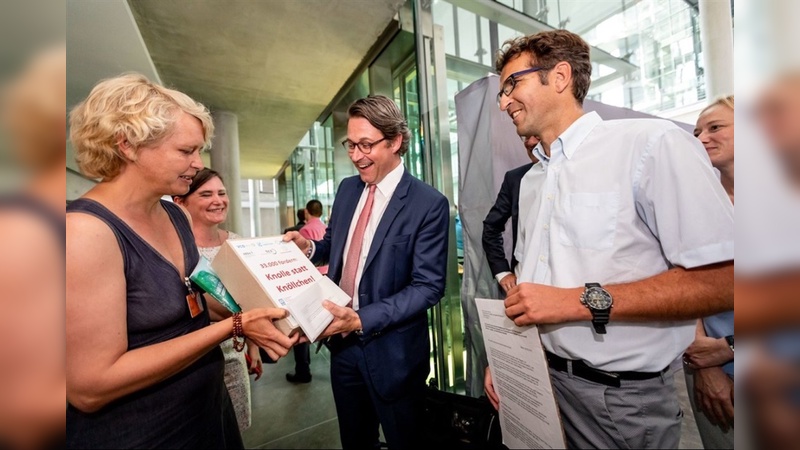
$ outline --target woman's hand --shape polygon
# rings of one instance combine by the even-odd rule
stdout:
[[[718,426],[726,433],[734,424],[734,383],[720,367],[711,367],[694,371],[694,392],[696,404],[709,421]]]
[[[259,348],[250,338],[246,339],[247,349],[248,373],[256,375],[255,380],[258,380],[262,376],[263,372],[262,362],[260,354]]]
[[[684,360],[690,368],[697,370],[698,369],[720,366],[734,359],[734,353],[724,338],[714,338],[698,335],[693,343],[686,350],[684,356]]]
[[[299,334],[294,334],[290,339],[274,326],[273,321],[282,319],[288,316],[288,311],[280,308],[259,308],[242,313],[242,325],[245,336],[255,342],[259,347],[263,348],[272,359],[276,361],[281,357],[286,355],[299,338]]]

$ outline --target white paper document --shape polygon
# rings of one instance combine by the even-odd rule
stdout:
[[[322,306],[323,300],[328,300],[340,306],[345,306],[351,301],[350,297],[336,285],[333,281],[326,277],[322,277],[295,294],[291,302],[286,302],[286,307],[311,342],[315,341],[322,332],[333,320],[333,315]]]
[[[518,327],[505,314],[504,302],[500,300],[475,298],[494,387],[500,401],[499,415],[504,444],[510,448],[566,448],[561,421],[552,386],[545,355],[536,326]]]

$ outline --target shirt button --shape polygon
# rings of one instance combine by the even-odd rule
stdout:
[[[541,255],[539,258],[540,261],[544,262],[546,259],[544,255]]]
[[[549,224],[546,224],[543,226],[544,230],[549,230],[550,226],[549,228]]]
[[[553,196],[552,194],[548,194],[547,196],[547,200],[553,200]]]

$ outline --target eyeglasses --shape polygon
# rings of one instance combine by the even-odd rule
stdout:
[[[508,77],[507,77],[503,83],[501,91],[497,95],[497,102],[499,106],[503,95],[508,96],[512,93],[516,86],[519,81],[518,77],[531,73],[536,72],[542,70],[548,70],[544,67],[534,67],[529,69],[524,70],[513,73]]]
[[[357,147],[363,154],[367,155],[371,153],[373,147],[383,141],[388,139],[385,137],[377,141],[371,143],[367,142],[360,142],[356,143],[348,139],[342,141],[342,145],[349,153],[353,153]]]

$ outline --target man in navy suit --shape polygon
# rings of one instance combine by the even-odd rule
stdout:
[[[534,136],[524,138],[524,143],[528,156],[532,162],[506,172],[505,176],[495,203],[483,222],[482,245],[491,270],[492,274],[506,293],[516,285],[516,277],[513,272],[517,262],[513,255],[517,239],[517,226],[518,220],[520,183],[523,177],[538,160],[531,152],[540,140]],[[510,266],[504,248],[503,232],[510,217],[512,221],[512,260]]]
[[[348,110],[347,139],[342,143],[360,174],[343,180],[337,192],[327,230],[321,241],[308,240],[291,231],[283,239],[292,240],[316,263],[329,263],[328,276],[353,298],[352,306],[340,307],[326,301],[325,306],[335,318],[323,333],[331,353],[331,379],[343,448],[378,448],[380,423],[389,448],[412,448],[420,446],[423,426],[425,381],[430,370],[427,309],[439,302],[444,294],[449,226],[449,203],[442,194],[405,171],[401,157],[408,149],[410,134],[407,124],[396,104],[385,96],[372,96],[355,101]]]

